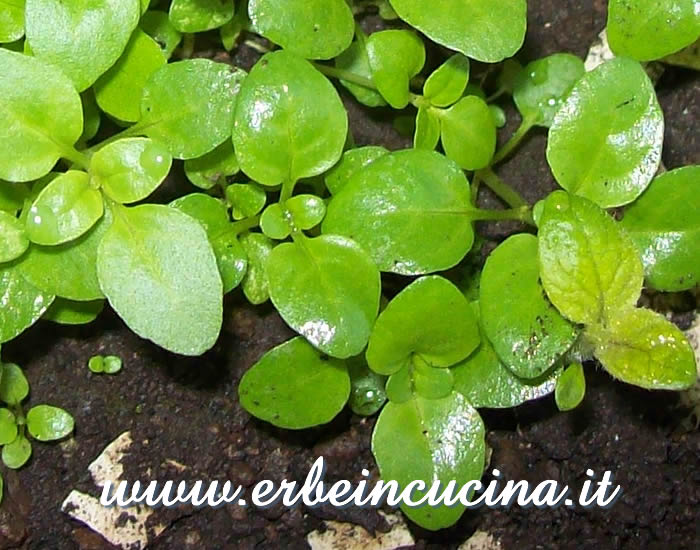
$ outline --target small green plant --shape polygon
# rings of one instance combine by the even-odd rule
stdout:
[[[582,363],[595,358],[614,378],[649,389],[682,390],[696,383],[695,356],[681,331],[657,313],[636,307],[643,285],[669,293],[693,288],[700,279],[698,165],[659,174],[665,120],[652,83],[640,62],[678,54],[700,36],[700,17],[692,1],[610,2],[608,34],[616,57],[587,72],[581,59],[561,52],[522,66],[512,58],[522,46],[526,28],[526,1],[444,0],[439,9],[418,0],[81,1],[27,0],[0,19],[0,179],[0,328],[0,343],[10,341],[40,319],[77,325],[94,320],[107,302],[135,333],[176,354],[199,355],[210,349],[220,335],[224,295],[238,288],[253,305],[270,301],[298,336],[266,353],[244,376],[239,387],[241,403],[251,414],[283,428],[301,429],[329,422],[348,404],[356,414],[379,414],[371,446],[383,479],[466,482],[481,477],[486,457],[485,428],[477,409],[511,407],[553,393],[560,410],[576,408],[586,392]],[[535,126],[548,131],[547,161],[561,188],[533,206],[498,176],[493,168],[511,154]],[[414,148],[391,152],[378,145],[355,147],[339,86],[368,108],[391,106],[412,128]],[[250,71],[206,59],[191,59],[198,33],[214,30],[227,51],[244,41],[263,55]],[[514,219],[530,227],[499,244],[482,267],[476,259],[474,223]],[[148,199],[170,174],[173,162],[181,162],[194,191],[165,204]],[[464,508],[405,508],[405,514],[424,527],[435,530],[455,524]],[[523,119],[518,130],[497,150],[497,130],[506,120],[499,104],[510,94]],[[353,15],[375,9],[401,27],[366,35]],[[427,70],[424,36],[454,52],[433,70]],[[68,431],[45,432],[48,409],[26,415],[29,432],[40,439]],[[508,208],[486,211],[475,205],[481,185],[490,188]],[[382,285],[382,272],[411,277],[393,297]],[[93,372],[118,371],[120,359],[96,356],[88,364]],[[109,120],[122,129],[105,139],[98,129]],[[29,445],[7,441],[16,457]],[[621,222],[605,210],[624,207]]]
[[[122,359],[116,356],[105,356],[97,355],[90,358],[88,362],[88,367],[90,371],[96,374],[115,374],[121,370],[122,366]]]

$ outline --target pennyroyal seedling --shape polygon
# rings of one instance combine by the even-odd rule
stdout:
[[[513,59],[525,39],[527,1],[445,0],[438,9],[418,0],[91,1],[25,0],[0,19],[0,189],[0,343],[10,341],[42,318],[67,325],[91,322],[107,302],[135,333],[174,353],[199,356],[218,340],[224,312],[223,295],[239,288],[253,305],[270,301],[298,336],[266,353],[240,380],[240,402],[251,414],[282,428],[303,429],[331,421],[348,403],[356,414],[378,415],[371,446],[383,479],[466,482],[481,477],[486,458],[485,427],[477,409],[512,407],[552,393],[560,410],[576,408],[586,394],[583,363],[596,358],[613,377],[645,388],[679,390],[693,386],[697,377],[694,355],[683,334],[660,314],[636,307],[644,284],[661,292],[692,289],[700,278],[697,165],[659,174],[665,121],[652,84],[641,63],[674,54],[675,63],[692,64],[692,50],[678,54],[700,36],[700,16],[691,1],[610,2],[608,32],[615,58],[586,73],[582,60],[564,51],[523,65]],[[561,189],[532,207],[493,170],[536,127],[548,129],[547,160]],[[355,147],[341,90],[368,108],[393,108],[412,134],[414,148],[392,152],[378,145]],[[262,54],[248,73],[230,64],[192,56],[199,33],[212,31],[227,51],[245,43]],[[482,266],[475,252],[475,221],[516,220],[529,226],[498,245]],[[29,432],[41,440],[70,433],[67,413],[36,407],[25,417]],[[464,508],[405,508],[407,516],[429,530],[447,527],[459,520]],[[13,466],[28,454],[21,414],[6,409],[3,431]],[[153,195],[180,161],[193,190],[181,196]],[[502,103],[511,94],[523,122],[500,149],[496,131],[506,123]],[[353,16],[376,9],[392,28],[368,34]],[[480,187],[488,186],[508,207],[487,211],[476,206]],[[428,38],[451,52],[436,66],[430,60]],[[115,370],[114,359],[92,358],[93,371]],[[383,285],[382,273],[406,277],[404,285]],[[45,431],[48,417],[63,419],[60,430]],[[621,222],[605,210],[623,206]],[[4,365],[3,387],[16,371]]]

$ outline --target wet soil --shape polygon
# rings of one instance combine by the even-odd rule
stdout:
[[[4,469],[5,498],[0,508],[0,548],[55,549],[111,549],[105,540],[60,511],[60,505],[72,488],[96,494],[86,467],[118,435],[130,429],[136,442],[126,461],[124,478],[177,479],[228,479],[247,487],[260,480],[304,479],[316,456],[323,455],[328,463],[327,480],[359,480],[363,467],[378,477],[368,445],[374,421],[344,411],[328,426],[300,432],[282,431],[251,418],[238,404],[236,389],[241,376],[264,352],[293,334],[269,305],[253,309],[235,292],[227,298],[225,327],[215,349],[199,359],[171,355],[132,334],[112,311],[106,310],[95,324],[75,329],[41,322],[3,349],[4,358],[25,366],[32,390],[28,405],[49,402],[70,410],[76,419],[75,437],[59,444],[35,444],[31,462],[17,473]],[[435,534],[411,526],[417,548],[455,548],[477,530],[494,534],[505,550],[540,548],[636,548],[691,549],[700,545],[700,432],[677,430],[687,412],[679,408],[676,394],[649,392],[614,382],[593,363],[586,366],[588,389],[584,404],[572,413],[558,413],[551,397],[508,411],[484,411],[492,454],[490,469],[498,468],[506,479],[557,480],[576,489],[586,480],[586,470],[613,472],[624,493],[610,510],[576,508],[487,510],[468,511],[454,528]],[[306,536],[329,518],[355,523],[371,531],[388,527],[376,510],[274,507],[264,510],[227,506],[217,509],[159,511],[155,520],[168,527],[149,547],[155,550],[185,549],[307,548]],[[605,23],[605,1],[530,1],[530,26],[522,60],[564,50],[583,56]],[[700,161],[697,127],[700,111],[700,79],[691,73],[671,68],[659,81],[659,96],[667,121],[664,161],[668,169]],[[498,172],[532,203],[556,188],[544,158],[545,132],[534,132]],[[368,113],[343,92],[357,144],[380,143],[396,150],[410,142],[396,133],[386,111]],[[86,368],[87,360],[96,353],[120,355],[125,365],[117,376],[95,375]],[[518,227],[513,224],[483,224],[478,229],[492,246]],[[687,296],[673,319],[686,326],[696,303]],[[510,120],[500,136],[505,139],[520,122],[509,101],[502,102]],[[232,60],[246,68],[258,55],[244,47]],[[480,203],[497,208],[501,203],[484,191]],[[171,185],[181,185],[181,172],[176,171]],[[225,59],[225,53],[208,54]]]

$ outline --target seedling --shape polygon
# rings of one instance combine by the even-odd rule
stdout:
[[[88,323],[108,304],[135,333],[172,352],[199,356],[219,339],[225,294],[239,289],[253,305],[270,301],[298,336],[268,352],[244,375],[239,388],[241,403],[251,414],[285,429],[303,429],[331,421],[348,403],[355,414],[379,414],[371,446],[384,479],[465,482],[481,477],[486,453],[485,428],[477,409],[512,407],[553,393],[560,410],[574,409],[585,397],[584,362],[596,359],[614,378],[649,389],[685,390],[696,382],[695,358],[683,334],[662,316],[636,306],[644,284],[659,291],[683,291],[698,284],[699,268],[697,165],[658,175],[665,123],[653,86],[640,62],[676,54],[700,36],[700,18],[690,2],[657,2],[649,18],[647,2],[610,1],[609,38],[617,57],[588,72],[579,58],[563,51],[522,66],[512,59],[524,41],[527,1],[444,0],[438,10],[419,0],[252,0],[248,2],[175,0],[155,10],[145,1],[102,2],[27,0],[25,10],[12,7],[0,25],[0,49],[0,179],[0,343],[11,340],[42,318],[64,324]],[[494,172],[536,125],[548,129],[547,160],[561,188],[533,206]],[[355,147],[340,87],[368,108],[389,107],[411,125],[414,148],[391,152],[377,145]],[[36,407],[25,417],[14,409],[27,394],[18,390],[5,414],[6,455],[12,465],[21,465],[30,452],[24,426],[40,440],[65,435],[73,426],[62,411]],[[244,40],[262,54],[248,74],[229,64],[193,57],[198,33],[214,30],[228,51]],[[515,220],[531,227],[503,241],[481,266],[474,251],[476,221]],[[406,508],[407,516],[430,530],[454,525],[463,508]],[[180,160],[193,189],[165,205],[151,198]],[[497,129],[506,123],[502,103],[509,94],[521,114],[520,128],[497,150]],[[397,28],[366,35],[352,14],[375,8]],[[427,71],[424,36],[453,51],[435,70]],[[482,184],[494,191],[508,208],[484,211],[476,202]],[[88,364],[92,371],[118,371],[119,358],[96,356]],[[410,277],[402,289],[382,287],[381,273]],[[102,140],[108,118],[122,129]],[[48,417],[63,419],[58,431],[46,432]],[[623,206],[621,222],[605,210]]]
[[[122,367],[122,359],[116,356],[105,356],[97,355],[90,358],[88,365],[89,370],[97,374],[103,373],[108,374],[114,374],[120,371]]]

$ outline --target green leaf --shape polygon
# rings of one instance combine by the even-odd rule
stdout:
[[[434,481],[440,481],[443,487],[454,479],[458,488],[470,481],[480,479],[484,468],[485,460],[485,436],[483,423],[478,413],[461,394],[453,392],[450,396],[440,399],[426,399],[419,397],[400,404],[390,402],[383,409],[376,424],[372,439],[372,450],[384,480],[396,480],[402,489],[415,480],[422,480],[429,487]],[[401,508],[408,517],[426,529],[435,530],[454,525],[464,511],[463,505],[433,507],[425,505],[417,508],[410,508],[404,504]],[[427,491],[414,491],[412,497],[415,502]]]
[[[238,240],[237,235],[229,219],[227,208],[219,199],[203,194],[197,193],[184,196],[171,203],[171,205],[200,222],[204,226],[216,258],[217,264],[222,281],[224,293],[228,293],[240,284],[245,274],[248,262],[245,251]]]
[[[159,143],[147,138],[124,138],[111,143],[98,150],[91,159],[90,174],[92,183],[101,187],[108,196],[119,203],[132,203],[145,199],[157,188],[169,173],[172,162],[172,158],[169,152]]]
[[[206,59],[192,59],[164,65],[154,72],[145,85],[141,102],[141,118],[136,127],[149,137],[166,145],[174,157],[180,159],[190,159],[200,157],[216,148],[230,136],[233,122],[233,113],[241,82],[245,76],[245,71]]]
[[[349,47],[354,34],[354,20],[352,12],[345,0],[249,0],[248,10],[253,29],[260,34],[291,52],[309,59],[332,59]]]
[[[0,48],[0,113],[3,123],[0,129],[0,178],[11,181],[28,181],[37,179],[48,173],[60,158],[69,150],[82,134],[82,108],[80,97],[71,83],[59,70],[34,58]]]
[[[321,223],[325,215],[326,211],[325,201],[315,195],[305,194],[294,196],[287,200],[284,206],[292,224],[297,230],[309,230]]]
[[[141,28],[158,43],[166,59],[170,58],[182,40],[182,35],[173,25],[170,20],[168,13],[162,11],[150,10],[143,14],[140,23]]]
[[[650,310],[627,308],[617,311],[606,327],[600,326],[589,328],[586,334],[595,347],[594,353],[606,370],[614,376],[625,382],[649,389],[683,390],[692,387],[696,382],[698,374],[693,350],[681,331],[659,314]]]
[[[445,278],[438,276],[428,276],[420,278],[408,286],[395,297],[382,312],[374,325],[366,354],[369,367],[379,374],[388,375],[395,373],[407,364],[412,364],[414,354],[431,367],[449,367],[466,358],[479,344],[478,326],[473,312],[460,290]],[[422,323],[421,319],[430,319],[430,323]]]
[[[233,0],[173,0],[170,7],[169,16],[170,20],[175,28],[179,31],[185,33],[195,33],[214,29],[222,26],[232,19],[234,15],[234,4]]]
[[[585,73],[584,63],[579,57],[566,53],[557,53],[530,63],[518,73],[514,83],[513,98],[522,116],[528,123],[548,127],[552,125],[556,113],[561,107],[567,95],[575,84]]]
[[[385,382],[385,377],[381,376],[369,369],[367,363],[361,356],[358,356],[347,360],[347,366],[351,381],[351,390],[348,403],[352,411],[356,414],[362,416],[370,416],[379,411],[386,401]]]
[[[415,131],[413,139],[413,148],[431,151],[435,149],[440,139],[440,128],[441,122],[439,112],[435,109],[420,107],[416,116]]]
[[[698,71],[700,71],[700,39],[686,48],[672,55],[666,57],[662,60],[664,63],[681,67],[688,68]]]
[[[210,189],[217,184],[225,183],[226,177],[234,175],[239,171],[239,165],[232,144],[230,140],[227,140],[212,151],[199,158],[186,160],[184,164],[185,173],[189,181],[194,185],[202,189]]]
[[[426,363],[421,356],[414,356],[412,375],[412,382],[416,394],[427,399],[437,399],[447,397],[452,391],[454,387],[454,377],[451,369],[445,368],[437,368]]]
[[[608,15],[607,32],[610,48],[616,55],[628,57],[642,61],[655,60],[676,52],[696,41],[700,35],[700,11],[696,0],[611,0],[608,4]]]
[[[553,392],[555,388],[556,380],[560,373],[559,369],[546,373],[540,377],[533,379],[523,379],[516,376],[502,363],[485,334],[480,322],[481,343],[477,350],[466,359],[452,368],[454,379],[454,389],[465,396],[474,407],[497,408],[509,408],[517,406],[528,401],[540,398]],[[477,316],[479,311],[479,302],[473,302],[472,306]]]
[[[637,246],[643,261],[647,283],[652,287],[660,291],[675,292],[690,289],[700,282],[700,220],[697,215],[700,210],[700,166],[696,165],[678,169],[658,176],[640,198],[626,209],[621,224]]]
[[[22,370],[19,366],[11,363],[4,363],[2,366],[2,376],[0,379],[0,400],[10,405],[18,405],[26,398],[29,392],[29,386]]]
[[[173,208],[160,205],[143,205],[131,208],[117,206],[114,221],[102,240],[98,249],[97,268],[100,284],[112,307],[135,333],[170,351],[186,355],[199,355],[211,348],[217,339],[222,321],[222,284],[215,257],[205,231],[197,221]]]
[[[345,109],[333,85],[307,61],[285,50],[267,54],[256,64],[243,84],[237,104],[233,132],[233,142],[241,168],[250,178],[264,185],[274,186],[286,181],[294,182],[301,178],[316,176],[331,168],[341,156],[346,139],[348,123]]]
[[[0,180],[0,210],[14,215],[23,207],[24,201],[30,197],[29,187],[24,184],[16,184],[7,182]]]
[[[492,118],[494,123],[497,128],[502,128],[506,125],[507,120],[505,112],[502,108],[497,105],[489,105],[489,109],[491,112]]]
[[[424,85],[423,90],[424,97],[429,100],[432,105],[438,107],[447,107],[457,102],[462,96],[468,84],[470,73],[470,66],[469,59],[461,54],[454,54],[429,76]]]
[[[350,180],[353,176],[363,168],[389,152],[388,150],[380,146],[366,146],[346,151],[340,161],[330,170],[325,175],[325,185],[332,194],[337,194]]]
[[[496,2],[485,0],[442,0],[438,5],[428,6],[421,0],[390,0],[392,6],[401,19],[425,34],[435,42],[479,61],[490,63],[498,62],[515,54],[523,44],[526,28],[527,0],[503,0]]]
[[[65,437],[73,431],[74,427],[74,421],[72,416],[61,408],[42,404],[32,407],[27,414],[27,427],[30,434],[36,439],[40,441],[54,441]]]
[[[302,429],[327,423],[333,419],[344,407],[350,394],[350,379],[344,362],[336,359],[324,357],[301,337],[296,337],[267,352],[241,379],[238,390],[241,404],[249,413],[277,426],[288,429]]]
[[[32,245],[17,266],[20,273],[32,285],[46,293],[77,301],[91,301],[104,298],[98,281],[96,267],[98,246],[112,222],[111,212],[108,208],[100,221],[85,234],[72,242],[62,245],[49,247]]]
[[[32,242],[41,245],[50,246],[62,244],[75,239],[87,232],[103,216],[104,208],[102,194],[90,184],[88,173],[72,170],[58,176],[41,191],[29,210],[26,222],[27,235]]]
[[[475,95],[465,97],[448,109],[436,111],[440,119],[442,144],[446,155],[460,165],[463,169],[472,170],[478,170],[489,165],[494,154],[496,146],[496,127],[490,110],[486,102]]]
[[[344,235],[356,240],[370,254],[381,271],[388,271],[406,275],[415,275],[444,270],[454,266],[466,255],[473,243],[473,231],[469,215],[471,209],[469,184],[461,169],[454,163],[438,153],[418,150],[405,150],[385,155],[358,171],[346,185],[330,201],[322,232]]]
[[[160,67],[166,63],[166,59],[158,43],[143,31],[137,28],[134,32],[123,54],[113,66],[97,80],[94,87],[97,103],[103,111],[123,121],[132,122],[138,121],[141,115],[140,105],[144,87],[150,76]]]
[[[607,213],[586,199],[558,191],[551,194],[545,201],[539,224],[539,260],[541,280],[549,298],[559,311],[575,323],[592,324],[604,324],[620,310],[635,305],[641,292],[643,281],[643,269],[636,248],[630,239]]]
[[[562,411],[567,411],[576,408],[582,401],[585,395],[586,383],[583,368],[581,363],[573,363],[563,371],[556,384],[555,395],[555,399],[558,409]]]
[[[578,330],[557,311],[546,298],[539,280],[538,245],[537,238],[527,234],[519,234],[511,237],[501,244],[489,255],[483,270],[480,289],[481,318],[486,335],[503,363],[521,378],[536,378],[548,371],[573,344],[578,336]],[[568,252],[559,250],[559,254]]]
[[[234,49],[242,32],[248,29],[250,23],[246,9],[239,9],[235,11],[234,16],[230,21],[219,28],[219,33],[223,46],[226,51],[230,51]]]
[[[103,369],[104,374],[114,374],[120,371],[122,367],[122,361],[120,357],[114,356],[107,356],[104,358]]]
[[[26,36],[34,56],[58,67],[72,80],[79,92],[88,88],[117,61],[126,47],[132,32],[136,27],[141,13],[139,0],[72,0],[68,2],[61,0],[26,0]]]
[[[363,36],[362,38],[354,42],[341,54],[335,58],[334,63],[337,68],[372,81],[372,71],[369,62],[366,46],[366,41]],[[360,103],[369,107],[379,107],[387,104],[381,94],[375,90],[361,85],[350,82],[341,78],[339,81]]]
[[[97,355],[90,358],[88,362],[88,367],[91,372],[98,374],[104,372],[104,357],[100,355]]]
[[[225,192],[227,201],[231,204],[233,218],[239,220],[254,216],[261,212],[265,205],[267,200],[267,195],[264,189],[255,184],[250,183],[248,184],[233,184],[227,187]]]
[[[27,438],[20,434],[13,442],[3,446],[2,451],[2,460],[7,467],[13,469],[17,469],[23,466],[29,459],[32,453],[31,444]]]
[[[550,130],[547,151],[547,160],[558,183],[570,192],[588,198],[604,208],[620,206],[631,202],[641,194],[651,181],[659,167],[664,130],[663,116],[651,81],[639,63],[625,58],[615,58],[584,75],[573,88],[555,117]]]
[[[284,240],[290,235],[292,228],[288,215],[279,203],[275,203],[268,206],[264,211],[260,219],[260,228],[267,237],[277,240]]]
[[[81,302],[73,301],[57,297],[42,318],[58,324],[67,325],[83,325],[94,321],[104,308],[104,300],[97,300],[85,302]]]
[[[15,263],[11,265],[0,265],[0,303],[4,305],[0,310],[0,343],[10,341],[36,322],[46,310],[55,297],[43,292],[28,282],[22,275]]]
[[[421,39],[415,32],[404,30],[387,30],[374,33],[368,37],[366,44],[367,53],[373,81],[386,101],[395,109],[402,109],[408,105],[410,98],[410,80],[420,72],[425,63],[425,48]]]
[[[11,261],[21,256],[29,246],[29,242],[23,224],[13,215],[0,210],[0,264]]]
[[[273,241],[261,233],[248,233],[241,236],[240,242],[248,258],[248,268],[242,283],[242,287],[244,294],[250,303],[254,305],[258,305],[267,301],[270,298],[267,277],[267,271],[266,267],[268,258],[275,245]]]
[[[81,94],[81,99],[83,111],[83,117],[84,123],[83,132],[80,138],[80,142],[87,142],[95,137],[100,127],[101,121],[100,111],[98,107],[93,89],[89,89]]]
[[[16,439],[18,431],[17,422],[14,414],[8,408],[0,408],[0,445],[6,445],[12,442]]]
[[[325,235],[311,240],[301,235],[292,243],[283,243],[272,250],[266,265],[271,300],[284,320],[318,349],[334,357],[345,358],[359,354],[366,345],[379,308],[380,286],[380,274],[368,254],[352,240],[340,236]]]
[[[1,0],[2,7],[0,10],[0,43],[6,43],[13,42],[20,39],[24,36],[25,20],[24,9],[25,11],[25,0]]]

